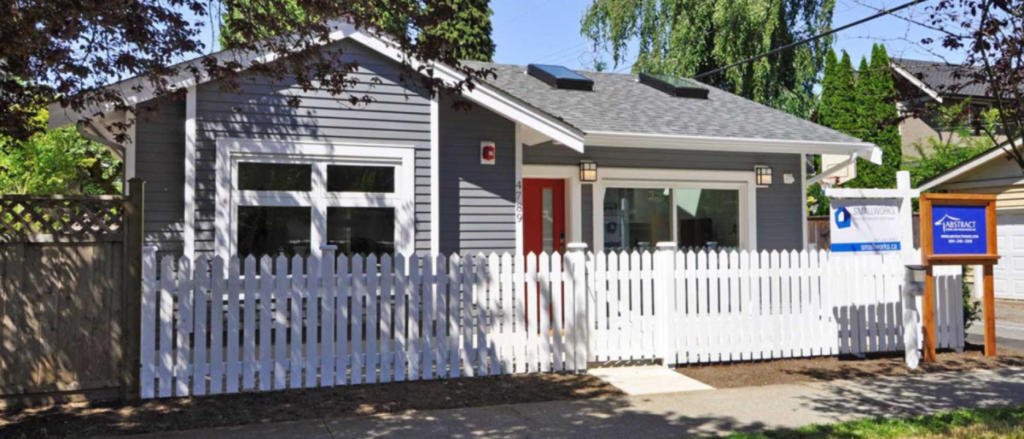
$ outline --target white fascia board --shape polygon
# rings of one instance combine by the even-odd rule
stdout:
[[[934,99],[939,103],[943,103],[943,99],[939,93],[928,86],[912,74],[908,72],[898,65],[894,63],[891,63],[891,67],[893,71],[899,74],[926,93],[928,95]]]
[[[965,165],[947,172],[926,183],[918,188],[921,191],[927,191],[956,179],[984,165],[993,160],[1003,156],[1007,153],[1004,147],[998,147],[980,156],[973,158]]]
[[[738,138],[653,134],[608,132],[589,132],[586,136],[586,144],[592,146],[628,147],[739,152],[808,154],[857,154],[880,166],[882,160],[882,150],[873,144],[865,142],[849,143],[815,142],[808,141]]]

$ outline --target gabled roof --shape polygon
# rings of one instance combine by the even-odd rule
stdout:
[[[900,58],[891,58],[891,64],[895,72],[923,90],[934,98],[946,96],[988,97],[988,84],[973,82],[970,77],[973,72],[970,68],[962,66],[930,61],[915,60]]]
[[[969,173],[997,159],[1006,158],[1008,153],[1005,148],[1010,142],[1005,142],[989,149],[981,153],[974,157],[963,162],[941,174],[933,177],[920,183],[918,187],[921,191],[925,191],[933,189],[941,185],[952,182],[956,179]]]
[[[674,97],[639,82],[636,76],[629,74],[577,72],[594,80],[594,91],[559,90],[525,74],[526,68],[522,66],[467,62],[470,67],[494,67],[498,78],[490,78],[463,92],[464,97],[553,140],[582,153],[585,144],[611,146],[717,150],[748,152],[857,155],[875,163],[881,164],[881,150],[876,146],[827,128],[712,87],[706,100]],[[406,58],[391,42],[363,32],[346,22],[335,23],[328,42],[352,39],[398,62]],[[142,102],[154,97],[143,82],[133,78],[110,86],[120,88],[129,102]],[[431,65],[434,75],[448,82],[462,81],[466,76],[449,65]],[[209,56],[239,58],[265,62],[272,60],[273,54],[223,52]],[[182,75],[167,80],[179,88],[193,87],[210,79]],[[76,119],[61,111],[51,111],[51,125],[73,123]],[[421,66],[415,61],[410,61],[415,68]],[[200,58],[189,63],[202,63]]]

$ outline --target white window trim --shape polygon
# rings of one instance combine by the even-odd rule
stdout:
[[[604,234],[598,232],[604,223],[603,202],[607,188],[653,188],[686,189],[692,188],[707,189],[731,189],[740,191],[740,228],[745,232],[740,235],[740,248],[748,250],[757,250],[757,210],[756,206],[757,186],[754,172],[738,171],[714,171],[626,168],[603,168],[599,169],[599,180],[595,183],[593,193],[594,251],[604,250]],[[677,229],[672,227],[672,241],[677,242]]]
[[[583,242],[582,235],[582,191],[578,166],[558,165],[523,165],[522,170],[522,178],[555,179],[561,179],[566,181],[567,193],[565,210],[566,214],[566,228],[567,244]],[[517,230],[518,242],[523,240],[523,230]],[[517,255],[522,253],[521,247]]]
[[[227,258],[237,252],[237,206],[257,203],[263,206],[308,206],[325,215],[312,215],[310,252],[319,258],[321,252],[320,247],[326,243],[326,208],[331,207],[394,207],[396,215],[395,242],[397,254],[411,255],[415,250],[415,158],[414,145],[366,143],[314,143],[222,138],[217,140],[215,245],[217,255]],[[317,167],[313,173],[313,192],[259,191],[237,191],[237,165],[238,161],[273,163],[312,163]],[[333,194],[317,189],[326,187],[326,167],[330,164],[376,165],[395,165],[395,194]]]
[[[197,90],[195,86],[187,87],[185,126],[185,152],[184,175],[185,180],[184,195],[184,208],[183,219],[184,223],[183,234],[183,255],[194,260],[195,256],[195,219],[196,205],[195,201],[196,171],[197,126],[196,122]]]

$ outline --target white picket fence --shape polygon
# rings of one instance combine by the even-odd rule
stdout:
[[[664,251],[626,254],[577,252],[530,257],[503,255],[413,257],[337,256],[327,247],[324,258],[198,258],[194,265],[186,258],[157,260],[154,248],[145,252],[143,284],[141,390],[143,398],[215,394],[535,372],[581,372],[589,362],[626,362],[660,360],[667,364],[734,361],[902,350],[904,325],[903,264],[892,256],[834,256],[826,252],[717,253]],[[938,272],[939,347],[958,349],[964,347],[959,268],[951,267]],[[921,309],[917,299],[909,308]]]

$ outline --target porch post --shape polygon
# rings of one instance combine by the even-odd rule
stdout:
[[[654,330],[656,357],[662,358],[662,363],[665,367],[676,363],[675,354],[671,348],[671,315],[673,311],[673,302],[676,295],[675,288],[674,257],[678,247],[675,242],[660,242],[656,244],[657,251],[655,255],[654,266],[655,287],[653,300],[654,310],[658,324]]]

